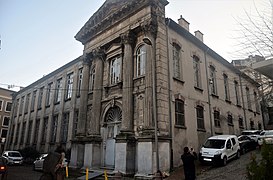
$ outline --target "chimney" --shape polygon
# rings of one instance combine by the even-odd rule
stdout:
[[[203,33],[202,33],[198,30],[193,33],[195,33],[195,37],[199,39],[199,40],[203,42]]]
[[[182,16],[182,14],[178,20],[178,24],[182,27],[188,31],[189,31],[189,25],[190,23],[185,20]]]

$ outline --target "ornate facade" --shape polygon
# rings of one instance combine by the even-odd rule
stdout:
[[[242,129],[257,128],[261,127],[261,117],[252,92],[256,92],[258,84],[236,69],[220,56],[204,44],[200,39],[200,31],[198,38],[189,33],[186,29],[170,19],[165,19],[165,6],[169,3],[165,0],[106,0],[102,6],[88,21],[74,37],[84,45],[84,52],[82,56],[22,90],[16,95],[9,141],[7,147],[13,149],[18,149],[27,146],[35,146],[40,152],[47,152],[60,144],[71,150],[70,167],[88,167],[92,169],[109,168],[116,172],[137,177],[150,177],[158,171],[168,171],[174,166],[181,165],[180,157],[184,146],[191,146],[198,150],[207,137],[216,134],[240,134]],[[34,106],[24,103],[28,93]],[[26,112],[20,114],[18,107],[27,106]]]

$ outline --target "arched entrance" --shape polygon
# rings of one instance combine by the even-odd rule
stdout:
[[[110,167],[114,167],[115,165],[115,139],[116,135],[120,132],[120,127],[122,119],[122,113],[121,109],[117,106],[114,106],[109,109],[105,117],[104,135],[105,155],[104,162],[105,166]]]

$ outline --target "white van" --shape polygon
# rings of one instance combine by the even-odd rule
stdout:
[[[213,136],[207,139],[207,140],[202,147],[199,154],[199,159],[201,163],[207,162],[209,163],[226,165],[227,161],[233,158],[239,158],[240,156],[240,148],[237,136],[233,135],[220,135],[216,136]]]

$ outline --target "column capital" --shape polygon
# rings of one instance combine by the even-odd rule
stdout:
[[[90,55],[92,58],[93,59],[98,59],[96,58],[103,60],[105,59],[106,55],[105,50],[100,47],[96,47],[98,48],[93,49],[90,54]]]
[[[135,40],[135,35],[131,32],[133,31],[127,31],[121,34],[120,35],[122,45],[123,44],[132,44]]]
[[[154,38],[156,37],[157,33],[158,24],[157,23],[154,19],[149,19],[151,20],[146,21],[141,24],[141,28],[145,35],[149,35],[153,37]]]

